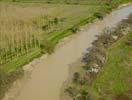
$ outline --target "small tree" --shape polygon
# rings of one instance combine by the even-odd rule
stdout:
[[[79,81],[80,75],[78,72],[75,72],[73,76],[73,82],[77,83]]]

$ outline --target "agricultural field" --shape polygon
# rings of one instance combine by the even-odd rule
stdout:
[[[1,50],[0,55],[0,62],[1,66],[4,66],[8,64],[4,64],[8,62],[9,62],[15,58],[20,57],[23,55],[25,55],[30,52],[35,52],[36,54],[37,50],[39,55],[41,51],[42,52],[45,53],[47,52],[51,52],[53,48],[54,44],[55,44],[62,38],[71,34],[73,33],[71,31],[76,31],[79,26],[76,24],[81,24],[81,20],[83,25],[83,21],[91,21],[91,22],[97,17],[92,15],[96,12],[100,12],[103,7],[104,6],[86,6],[76,5],[78,6],[72,5],[50,5],[46,4],[44,5],[38,4],[39,5],[29,4],[16,4],[0,3],[0,46]],[[11,67],[7,69],[12,69]],[[66,31],[69,29],[70,31]],[[3,67],[3,69],[5,68],[7,67]]]
[[[15,2],[17,3],[7,2],[0,2],[0,98],[2,97],[5,92],[11,84],[19,75],[23,74],[22,66],[28,63],[34,59],[35,58],[40,56],[45,53],[52,53],[56,44],[60,41],[59,40],[63,38],[76,32],[79,28],[82,25],[93,22],[95,18],[102,18],[103,16],[109,9],[103,10],[108,7],[106,5],[102,6],[98,5],[98,6],[77,5],[55,4],[25,3],[21,3]]]

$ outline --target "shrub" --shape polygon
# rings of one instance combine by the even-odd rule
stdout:
[[[73,27],[69,29],[74,33],[76,33],[78,31],[78,27],[76,26]]]
[[[104,15],[103,14],[99,12],[96,12],[92,15],[94,15],[94,17],[101,19],[103,19]]]
[[[77,72],[76,71],[73,75],[73,82],[76,83],[78,82],[80,78],[80,74]]]
[[[84,70],[91,70],[91,68],[88,64],[84,66],[83,65]]]
[[[69,94],[71,97],[75,97],[79,92],[77,89],[71,86],[68,86],[65,90],[65,92]]]
[[[54,18],[54,23],[57,24],[59,23],[59,19],[57,18],[58,17]]]
[[[131,46],[132,46],[132,33],[127,34],[129,35],[125,41],[126,45]]]
[[[44,53],[48,52],[49,54],[53,53],[55,45],[50,41],[46,39],[44,39],[40,45],[40,46],[42,53]]]
[[[77,98],[77,100],[89,100],[89,95],[87,90],[85,89],[81,89],[80,92],[80,94]]]
[[[82,87],[82,85],[86,84],[87,80],[86,78],[81,78],[79,79],[79,83]]]

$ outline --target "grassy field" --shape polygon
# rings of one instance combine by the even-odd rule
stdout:
[[[131,96],[132,90],[132,83],[131,85],[132,79],[132,33],[129,33],[128,35],[124,37],[116,43],[111,47],[109,48],[108,53],[108,58],[107,62],[103,67],[102,71],[98,76],[94,83],[93,87],[96,92],[98,96],[103,96],[101,97],[106,99],[104,100],[113,100],[112,98],[114,98],[114,100],[128,100],[132,100],[132,94]],[[128,41],[130,42],[128,45]]]

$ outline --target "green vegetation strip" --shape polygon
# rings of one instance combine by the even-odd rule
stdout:
[[[56,4],[68,4],[83,5],[98,5],[101,4],[99,5],[110,2],[114,4],[120,4],[124,3],[131,2],[131,0],[2,0],[0,1],[12,2],[16,2],[31,3],[41,3]]]
[[[80,27],[86,24],[91,23],[97,18],[99,17],[92,15],[91,16],[81,21],[77,24],[70,28],[62,32],[56,34],[58,35],[51,37],[50,36],[50,41],[51,41],[56,44],[57,42],[58,44],[59,40],[63,39],[63,38],[68,36],[77,32],[79,28]],[[100,15],[101,15],[101,14],[100,13]]]

